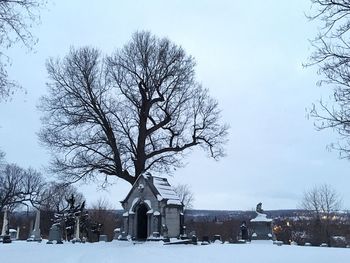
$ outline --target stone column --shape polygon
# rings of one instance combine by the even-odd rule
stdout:
[[[80,219],[77,215],[76,220],[75,236],[75,241],[80,241]]]
[[[38,209],[36,213],[36,217],[33,232],[32,230],[31,236],[26,240],[29,241],[42,241],[40,227],[40,210]]]
[[[135,214],[133,214],[129,213],[129,229],[128,234],[131,238],[134,237],[135,233],[135,231],[134,231],[136,227],[135,218]]]
[[[4,215],[3,219],[3,223],[2,228],[1,236],[4,236],[8,234],[7,231],[8,233],[8,220],[7,216],[8,218],[7,212],[8,214],[7,207],[5,207]]]
[[[20,227],[18,225],[17,228],[16,240],[19,240],[20,231]]]

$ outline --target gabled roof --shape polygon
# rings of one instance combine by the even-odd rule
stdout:
[[[167,204],[182,205],[182,203],[179,197],[172,186],[169,183],[166,178],[157,177],[153,177],[153,185],[156,189],[160,197],[167,200]]]
[[[182,206],[183,205],[179,197],[176,193],[173,187],[171,186],[166,178],[153,176],[149,173],[147,172],[145,173],[144,173],[137,179],[129,192],[126,197],[121,203],[124,203],[135,189],[136,188],[141,177],[145,179],[145,182],[147,182],[158,201],[162,201],[164,200],[169,205],[178,205]]]

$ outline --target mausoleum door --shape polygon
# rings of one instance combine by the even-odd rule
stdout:
[[[144,204],[140,204],[137,210],[137,239],[147,239],[147,235],[148,219],[147,213],[148,209],[146,205]]]

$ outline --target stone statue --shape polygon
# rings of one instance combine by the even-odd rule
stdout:
[[[261,202],[257,204],[256,208],[256,212],[259,213],[263,213],[262,204]]]
[[[242,240],[246,240],[250,239],[248,237],[248,229],[246,225],[246,221],[243,221],[240,227],[241,233],[241,238]]]

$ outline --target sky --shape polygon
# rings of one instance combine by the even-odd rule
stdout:
[[[41,23],[33,27],[32,32],[39,40],[31,53],[19,44],[6,51],[11,60],[9,75],[23,86],[26,92],[17,92],[9,102],[0,104],[0,147],[6,154],[6,160],[27,167],[33,167],[42,171],[45,176],[52,178],[45,170],[50,160],[50,153],[38,142],[37,133],[41,126],[40,113],[37,109],[39,97],[46,93],[48,77],[44,63],[49,57],[64,57],[71,47],[92,46],[98,48],[105,54],[110,54],[128,42],[136,30],[148,30],[160,37],[166,37],[184,48],[187,53],[195,57],[197,79],[220,104],[223,121],[230,124],[229,141],[226,146],[227,156],[218,161],[208,159],[202,151],[193,150],[186,159],[187,165],[168,177],[171,184],[176,185],[180,183],[189,185],[195,197],[194,209],[251,210],[261,201],[265,210],[298,208],[304,192],[316,185],[329,184],[342,196],[344,209],[350,209],[349,177],[347,173],[350,165],[349,161],[341,159],[336,151],[329,151],[327,145],[338,140],[338,135],[331,130],[315,131],[313,120],[307,117],[307,109],[320,98],[326,100],[331,92],[330,87],[319,87],[315,84],[321,77],[317,75],[317,68],[303,68],[302,64],[306,62],[312,51],[309,41],[317,34],[318,25],[307,20],[305,14],[310,11],[310,2],[305,0],[283,1],[273,0],[229,1],[178,0],[168,1],[155,0],[111,1],[55,0],[50,2],[41,12]],[[101,190],[98,181],[77,185],[90,204],[101,198],[107,199],[114,208],[121,208],[119,203],[130,189],[130,184],[112,177],[107,190]]]

